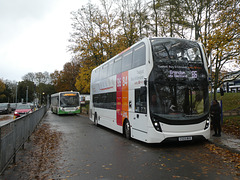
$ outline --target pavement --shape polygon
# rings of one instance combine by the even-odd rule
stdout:
[[[228,149],[233,152],[238,153],[240,154],[240,139],[235,136],[223,133],[222,131],[221,136],[222,137],[215,137],[213,136],[214,132],[212,129],[211,134],[209,141],[217,146]]]

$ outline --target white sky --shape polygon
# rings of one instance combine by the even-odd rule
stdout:
[[[14,81],[21,81],[24,75],[30,72],[47,72],[51,73],[57,70],[62,70],[65,63],[71,60],[71,56],[69,52],[67,52],[67,47],[69,44],[68,40],[70,37],[70,33],[72,30],[71,25],[72,21],[70,11],[76,11],[89,1],[85,0],[0,0],[0,79]],[[90,2],[98,2],[98,0],[93,0]]]

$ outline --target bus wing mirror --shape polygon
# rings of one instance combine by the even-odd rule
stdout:
[[[144,78],[144,85],[147,86],[147,78]]]

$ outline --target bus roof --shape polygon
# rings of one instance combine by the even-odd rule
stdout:
[[[98,66],[91,71],[94,71],[100,68],[109,62],[113,60],[118,58],[118,56],[120,56],[125,52],[131,49],[142,42],[146,42],[150,40],[151,38],[146,37],[141,40],[137,42],[131,46],[127,48],[118,54],[106,61]]]
[[[137,42],[131,46],[127,48],[121,52],[110,59],[106,61],[97,67],[92,70],[93,71],[94,71],[100,68],[109,62],[117,58],[117,57],[122,55],[122,54],[130,49],[131,49],[136,46],[142,42],[146,42],[145,43],[152,41],[150,40],[159,39],[170,39],[168,40],[172,39],[171,40],[177,39],[175,40],[183,40],[190,41],[194,42],[199,43],[198,41],[194,40],[190,40],[182,38],[172,37],[146,37],[141,40]]]

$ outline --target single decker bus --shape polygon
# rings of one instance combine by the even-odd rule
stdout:
[[[74,92],[70,91],[68,92],[62,92],[56,93],[51,95],[51,110],[52,112],[60,115],[61,114],[75,114],[80,113],[80,103],[79,92]]]
[[[90,120],[97,124],[104,126],[123,134],[128,139],[133,138],[148,143],[159,143],[165,140],[190,141],[198,138],[209,139],[210,135],[209,103],[208,88],[208,74],[207,61],[202,44],[195,41],[177,38],[156,38],[145,38],[124,51],[94,69],[91,74],[90,99],[90,110],[89,108]]]

